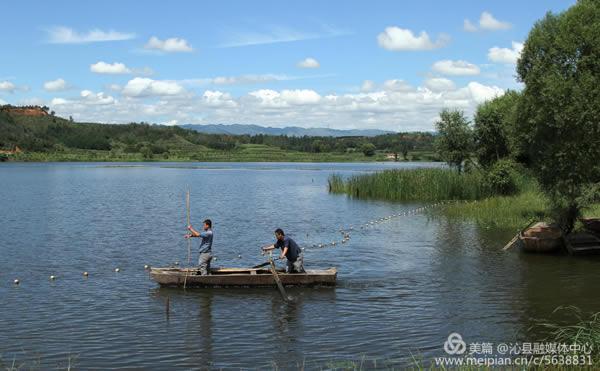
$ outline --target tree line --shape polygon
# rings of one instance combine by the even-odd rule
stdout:
[[[479,105],[471,123],[461,110],[443,110],[436,125],[439,135],[435,144],[438,155],[459,172],[478,166],[497,182],[506,192],[511,193],[510,174],[516,163],[534,175],[552,205],[554,219],[567,233],[571,231],[582,210],[593,203],[600,202],[600,37],[600,2],[596,0],[579,0],[570,9],[558,14],[549,13],[535,24],[529,34],[516,67],[517,77],[524,86],[523,91],[508,91],[503,95]]]
[[[433,151],[434,133],[400,133],[388,134],[372,137],[328,137],[256,135],[207,134],[175,126],[152,125],[147,123],[113,124],[78,123],[55,116],[38,117],[11,115],[9,110],[0,110],[0,148],[21,147],[24,151],[35,152],[49,152],[66,148],[107,151],[116,150],[131,153],[143,153],[149,157],[154,154],[162,154],[171,151],[192,151],[202,147],[223,151],[233,151],[241,145],[250,144],[273,146],[284,150],[314,153],[332,153],[362,152],[366,156],[374,156],[376,151],[395,153],[399,158],[406,157],[409,151]]]

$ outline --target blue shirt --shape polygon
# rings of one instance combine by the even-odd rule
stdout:
[[[208,229],[208,230],[201,232],[199,236],[201,239],[199,250],[199,253],[210,253],[212,248],[213,237],[213,233],[212,229]]]
[[[287,246],[288,250],[286,256],[287,259],[292,262],[295,262],[301,252],[301,250],[295,241],[287,236],[284,236],[283,240],[277,240],[274,246],[281,249],[283,251]]]

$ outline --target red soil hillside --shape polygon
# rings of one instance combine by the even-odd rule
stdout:
[[[20,107],[10,106],[2,106],[0,109],[1,111],[6,112],[13,115],[32,116],[37,116],[35,117],[44,116],[48,116],[47,107],[31,106]]]

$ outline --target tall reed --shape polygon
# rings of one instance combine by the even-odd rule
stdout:
[[[480,172],[474,172],[461,174],[449,169],[412,169],[410,170],[387,170],[370,174],[355,175],[345,179],[336,174],[329,177],[329,190],[333,193],[345,193],[352,197],[378,199],[394,201],[414,201],[431,202],[445,200],[478,200],[490,196],[491,192]]]

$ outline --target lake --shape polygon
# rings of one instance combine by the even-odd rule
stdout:
[[[443,344],[451,332],[459,332],[467,342],[539,341],[529,329],[534,318],[547,318],[558,305],[576,305],[587,312],[600,308],[598,260],[500,251],[514,232],[483,229],[471,223],[451,220],[425,213],[395,218],[364,230],[357,227],[371,220],[411,210],[422,205],[357,200],[327,193],[327,177],[333,173],[347,175],[384,169],[441,165],[422,163],[310,164],[272,163],[23,164],[9,163],[0,165],[0,365],[23,364],[44,368],[67,367],[70,361],[77,368],[189,369],[194,368],[296,368],[300,365],[342,364],[353,360],[378,360],[378,365],[408,365],[412,355],[427,358],[443,354]],[[213,251],[217,258],[213,266],[252,266],[265,261],[258,248],[273,241],[273,229],[281,227],[305,249],[306,268],[338,268],[337,288],[289,289],[294,301],[283,303],[276,289],[160,289],[149,277],[143,265],[168,266],[177,261],[187,265],[185,193],[190,187],[192,224],[199,228],[204,217],[213,219],[215,235]],[[312,245],[340,240],[339,228],[355,226],[350,242],[319,250]],[[168,317],[165,312],[167,297],[171,305]]]

